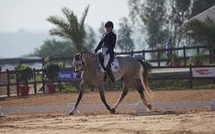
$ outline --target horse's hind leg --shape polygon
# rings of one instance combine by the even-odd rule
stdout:
[[[143,103],[148,109],[152,109],[152,108],[151,104],[146,101],[143,91],[144,90],[142,84],[141,86],[141,82],[139,80],[135,80],[135,87],[136,89],[139,93],[141,97]]]

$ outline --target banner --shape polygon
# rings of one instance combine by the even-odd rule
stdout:
[[[215,67],[201,67],[197,68],[192,68],[192,73],[193,77],[215,77]]]
[[[58,75],[58,80],[67,81],[74,81],[76,77],[76,73],[74,71],[68,70],[62,70],[64,71],[60,71]]]

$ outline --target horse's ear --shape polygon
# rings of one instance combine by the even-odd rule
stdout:
[[[75,60],[81,60],[82,55],[80,54],[82,53],[77,53],[79,54],[76,54],[75,58],[74,56]]]

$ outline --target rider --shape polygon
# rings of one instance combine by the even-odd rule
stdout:
[[[113,62],[114,58],[114,50],[116,42],[116,34],[112,31],[114,27],[113,23],[110,21],[109,21],[105,24],[106,32],[103,36],[101,40],[95,50],[95,52],[96,54],[99,49],[103,50],[102,51],[102,53],[104,57],[104,65],[106,73],[108,74],[112,82],[115,82],[115,79],[112,72],[111,67],[111,62]]]

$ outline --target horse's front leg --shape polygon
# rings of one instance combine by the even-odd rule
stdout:
[[[123,90],[120,97],[117,101],[113,107],[114,110],[118,107],[121,102],[127,94],[128,92],[128,86],[129,82],[126,83],[124,80],[122,90]]]
[[[85,90],[83,86],[84,84],[83,80],[80,84],[80,86],[79,95],[74,107],[73,108],[69,113],[69,115],[74,115],[75,111],[76,111],[80,101],[81,101],[82,97],[84,94]]]
[[[107,104],[105,96],[105,93],[103,87],[98,87],[100,96],[102,101],[106,107],[111,113],[115,113],[115,110],[114,109],[110,109],[112,108]]]

